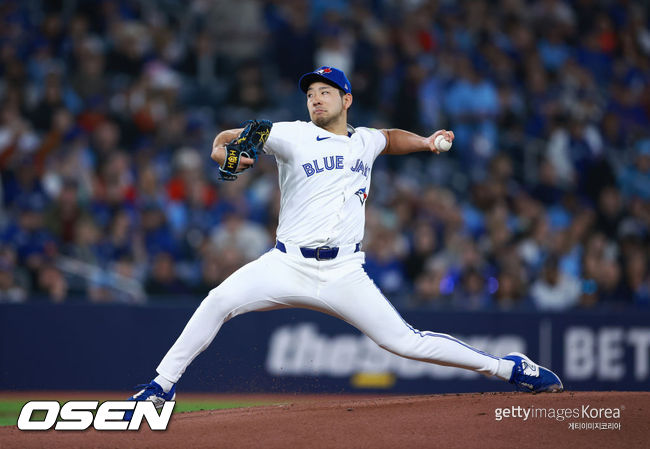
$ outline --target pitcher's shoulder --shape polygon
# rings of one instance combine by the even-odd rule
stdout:
[[[371,141],[379,139],[380,140],[385,140],[384,133],[379,129],[371,127],[365,127],[361,126],[356,128],[355,126],[353,135],[357,135],[362,141]]]
[[[364,134],[370,134],[383,133],[380,129],[372,127],[359,126],[353,128],[355,132],[356,132]]]
[[[298,135],[303,135],[308,132],[309,132],[308,123],[300,120],[294,121],[282,121],[273,123],[270,137],[273,138],[287,139],[294,138]]]
[[[277,131],[288,132],[304,132],[308,131],[311,127],[309,126],[310,122],[301,121],[300,119],[295,121],[282,121],[273,123],[273,129],[277,129]]]

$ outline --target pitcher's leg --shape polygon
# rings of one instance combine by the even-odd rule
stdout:
[[[273,257],[268,253],[239,269],[215,289],[211,290],[196,310],[179,337],[162,360],[156,370],[162,377],[171,383],[176,383],[180,378],[189,364],[210,345],[223,323],[236,316],[247,312],[287,307],[282,298],[292,281],[290,269],[277,261],[272,261]]]
[[[427,331],[420,331],[414,328],[403,319],[363,270],[359,268],[343,278],[339,284],[327,289],[323,292],[323,297],[337,312],[340,317],[357,328],[383,348],[400,356],[426,362],[472,370],[487,375],[497,376],[508,381],[512,373],[513,363],[474,348],[449,335]]]
[[[212,290],[202,302],[186,325],[183,331],[157,367],[156,371],[165,378],[174,383],[178,382],[188,365],[202,352],[208,347],[224,323],[233,316],[250,311],[276,308],[280,308],[285,306],[266,300],[260,300],[244,303],[246,299],[233,295],[231,291],[224,289],[220,286]],[[241,304],[237,304],[237,299],[241,299]],[[234,313],[236,309],[239,313]]]

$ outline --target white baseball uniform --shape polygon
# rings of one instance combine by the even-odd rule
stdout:
[[[368,276],[362,266],[366,258],[358,247],[363,237],[365,218],[365,201],[369,193],[372,163],[387,145],[383,132],[368,128],[350,128],[347,136],[333,134],[308,121],[274,123],[264,151],[275,156],[278,166],[281,201],[276,247],[238,270],[209,293],[197,309],[180,336],[158,366],[157,371],[164,379],[176,383],[195,357],[208,347],[224,322],[246,312],[292,307],[318,310],[344,320],[364,333],[383,348],[401,356],[427,362],[464,368],[509,380],[513,364],[473,348],[448,335],[417,330],[405,322]]]

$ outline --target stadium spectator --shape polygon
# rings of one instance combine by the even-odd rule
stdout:
[[[521,277],[515,270],[505,270],[500,273],[496,279],[497,283],[493,301],[498,310],[503,311],[523,310],[527,308],[528,304],[525,297],[525,279],[521,279]]]
[[[492,300],[488,292],[487,280],[476,267],[470,267],[463,271],[457,287],[452,298],[452,304],[456,309],[469,311],[484,310],[490,308],[492,304]]]
[[[188,294],[188,289],[178,277],[173,256],[169,253],[162,251],[152,255],[153,261],[151,271],[148,276],[145,285],[147,294],[156,297],[162,297],[169,299],[181,298]]]
[[[624,283],[626,291],[621,294],[622,297],[631,297],[635,304],[642,306],[650,306],[650,268],[647,253],[644,253],[642,249],[636,248],[626,257],[624,266],[625,270]]]
[[[237,248],[244,256],[247,261],[253,260],[268,250],[272,245],[266,230],[260,225],[251,221],[246,220],[236,211],[225,214],[220,225],[216,226],[213,230],[210,238],[212,243],[217,250],[224,249],[231,246]]]
[[[624,169],[621,174],[619,183],[623,194],[626,198],[634,197],[636,196],[645,201],[650,201],[650,183],[647,181],[650,176],[650,138],[639,141],[636,144],[636,152],[634,156],[634,163]]]
[[[38,275],[36,295],[39,296],[43,296],[51,302],[56,303],[64,302],[68,297],[68,282],[62,272],[53,265],[49,264],[45,264],[38,270]]]
[[[569,276],[561,272],[558,267],[558,261],[556,257],[550,255],[544,263],[541,277],[534,282],[531,288],[531,298],[537,309],[544,311],[562,311],[570,309],[577,306],[580,297],[581,289],[580,282],[575,278]]]
[[[45,217],[45,222],[48,229],[57,239],[64,246],[70,245],[74,246],[76,228],[80,220],[89,215],[88,211],[84,209],[79,200],[78,187],[78,182],[74,179],[65,179],[57,197],[51,203]]]
[[[0,257],[0,303],[4,302],[11,303],[20,303],[25,302],[28,298],[26,289],[19,284],[16,278],[15,272],[14,261],[6,254]]]
[[[437,250],[437,237],[434,230],[427,222],[421,221],[416,223],[410,241],[409,255],[406,257],[404,270],[406,275],[410,282],[414,282],[425,270],[427,261]]]
[[[453,284],[450,277],[447,273],[447,268],[441,259],[432,259],[428,261],[424,270],[415,280],[415,288],[411,300],[408,305],[415,308],[432,309],[436,310],[449,308],[451,299],[450,294],[453,289]]]

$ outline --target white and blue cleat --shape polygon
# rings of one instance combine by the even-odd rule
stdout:
[[[528,357],[521,353],[513,352],[502,358],[514,362],[512,374],[509,382],[516,385],[518,391],[524,391],[533,393],[550,392],[560,392],[564,390],[563,385],[559,377],[552,371],[533,362]]]
[[[173,401],[175,398],[175,384],[169,392],[165,392],[159,384],[152,380],[149,384],[143,384],[136,387],[142,389],[138,392],[126,400],[131,401],[150,401],[154,403],[156,409],[161,409],[166,401]],[[124,420],[130,421],[133,415],[133,410],[127,410],[124,416]]]

